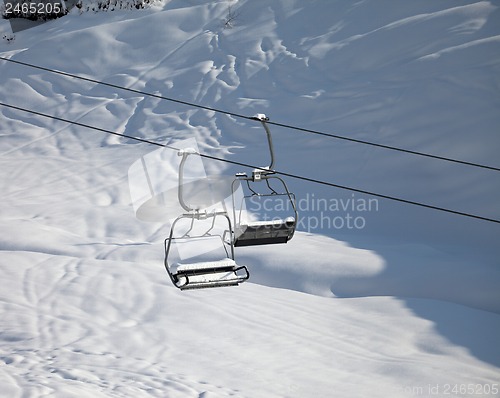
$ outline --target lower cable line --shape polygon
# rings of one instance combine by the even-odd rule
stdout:
[[[477,215],[432,205],[410,200],[350,187],[322,180],[286,172],[274,170],[275,173],[284,176],[312,183],[350,191],[380,198],[434,210],[471,218],[484,221],[496,223],[500,224],[500,220]],[[108,134],[130,139],[155,146],[162,147],[174,150],[179,150],[178,148],[143,138],[137,137],[130,135],[116,132],[106,129],[44,113],[13,105],[0,102],[0,106],[6,107],[46,118],[55,120]],[[237,161],[217,157],[206,154],[200,153],[201,157],[208,159],[258,170],[268,171],[267,169]]]

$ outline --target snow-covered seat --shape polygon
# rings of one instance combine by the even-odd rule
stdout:
[[[235,286],[249,278],[248,269],[244,266],[238,266],[235,261],[229,258],[219,260],[193,263],[176,263],[172,265],[173,276],[176,286],[182,290],[202,288],[228,286]]]
[[[296,225],[296,221],[294,217],[288,217],[284,219],[277,219],[265,221],[252,221],[239,224],[236,233],[236,239],[233,246],[244,246],[270,244],[287,243],[292,237],[294,233]]]

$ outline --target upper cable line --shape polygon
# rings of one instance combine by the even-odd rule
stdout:
[[[205,110],[247,120],[253,120],[251,117],[237,113],[213,107],[182,100],[157,94],[150,93],[143,91],[114,84],[87,77],[81,76],[58,70],[8,58],[0,56],[1,60],[63,76],[93,83],[150,97],[177,103],[186,106]],[[491,166],[432,154],[407,149],[354,138],[341,135],[314,130],[282,123],[269,121],[268,124],[304,133],[319,135],[325,137],[361,144],[423,157],[474,167],[495,171],[500,171],[500,167]]]

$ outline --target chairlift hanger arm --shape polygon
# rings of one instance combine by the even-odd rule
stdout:
[[[182,158],[179,166],[178,189],[178,200],[183,209],[188,212],[192,212],[194,210],[185,203],[183,195],[183,186],[184,170],[184,166],[188,156],[192,154],[199,154],[195,150],[191,148],[186,148],[188,149],[183,149],[178,151],[178,156],[182,156]]]
[[[266,122],[270,120],[269,119],[265,114],[258,114],[254,116],[251,119],[260,121],[264,128],[266,132],[268,143],[270,154],[271,160],[270,165],[267,167],[271,173],[272,171],[273,173],[275,160],[274,155],[274,151],[272,138],[271,133],[268,126]],[[266,172],[260,171],[258,172],[262,173]]]

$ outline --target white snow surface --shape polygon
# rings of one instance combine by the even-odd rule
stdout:
[[[236,248],[236,263],[248,266],[251,280],[238,287],[181,292],[172,285],[163,267],[163,241],[170,230],[164,220],[147,224],[134,218],[127,178],[127,170],[137,159],[158,147],[0,106],[0,181],[2,204],[0,211],[0,397],[329,397],[500,396],[500,264],[499,225],[381,199],[363,208],[373,197],[294,179],[286,179],[299,201],[298,231],[287,245]],[[493,1],[439,0],[301,1],[297,0],[171,1],[143,10],[80,14],[76,9],[65,17],[16,34],[14,41],[0,40],[0,56],[148,92],[250,116],[264,112],[272,121],[500,168],[500,3]],[[0,60],[0,102],[163,143],[195,137],[202,153],[255,165],[268,163],[267,140],[258,123],[18,65]],[[278,170],[500,220],[500,174],[495,171],[439,161],[272,126]],[[206,173],[228,175],[247,170],[204,159]],[[229,4],[236,13],[231,29],[224,26]],[[0,20],[0,37],[9,32],[9,22]],[[359,224],[347,227],[349,216]]]

